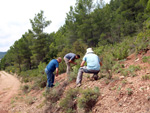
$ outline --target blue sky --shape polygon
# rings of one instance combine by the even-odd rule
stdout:
[[[48,27],[44,30],[49,33],[56,31],[65,23],[66,13],[68,13],[70,9],[70,6],[74,6],[76,2],[76,0],[2,0],[0,4],[0,12],[1,16],[0,21],[0,52],[2,52],[6,51],[13,45],[16,40],[20,39],[23,34],[30,29],[31,29],[31,25],[29,19],[33,19],[38,12],[39,14],[40,10],[43,10],[44,11],[44,15],[46,18],[46,20],[51,20],[52,22],[49,27]],[[111,0],[105,0],[105,3],[107,3]]]

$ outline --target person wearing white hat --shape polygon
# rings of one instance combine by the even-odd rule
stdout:
[[[88,48],[86,54],[93,53],[95,52],[91,49],[93,48]]]
[[[84,57],[83,56],[83,61],[82,61],[79,69],[78,74],[76,81],[77,87],[80,87],[81,85],[83,73],[94,73],[92,74],[97,75],[98,74],[100,70],[100,66],[102,66],[102,63],[99,58],[95,53],[94,55],[94,50],[93,52],[92,48],[88,48]],[[87,63],[87,66],[84,66],[85,62]]]

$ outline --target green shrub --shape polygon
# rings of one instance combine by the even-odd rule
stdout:
[[[103,57],[103,66],[101,67],[101,71],[105,72],[103,73],[108,73],[105,75],[108,75],[107,78],[110,79],[112,78],[112,68],[115,63],[114,58],[111,53],[106,53]]]
[[[128,55],[130,47],[128,46],[129,44],[126,40],[122,42],[118,44],[117,44],[113,47],[113,51],[112,52],[114,57],[119,60],[125,59]]]
[[[129,72],[134,72],[142,69],[140,68],[142,67],[138,66],[130,65],[128,69]]]
[[[23,87],[21,88],[24,93],[28,93],[30,88],[29,85],[23,85],[25,86],[21,86]]]
[[[24,78],[24,82],[26,83],[29,82],[29,78]]]
[[[76,101],[78,92],[80,90],[76,89],[71,89],[66,92],[66,97],[61,100],[59,106],[60,104],[60,106],[65,112],[66,113],[76,113],[77,105]]]
[[[38,65],[38,71],[40,74],[44,74],[45,73],[46,63],[39,62],[41,63]]]
[[[15,67],[13,66],[10,66],[6,67],[5,71],[9,73],[15,73],[17,71]]]
[[[140,68],[142,67],[138,66],[130,65],[128,69],[129,76],[133,77],[137,76],[135,72],[142,69]]]
[[[99,89],[97,88],[95,88],[95,90],[88,88],[89,89],[82,90],[81,95],[80,99],[79,97],[78,100],[78,105],[79,107],[84,109],[86,111],[84,112],[89,112],[91,109],[92,111],[92,109],[96,103],[99,96]]]
[[[20,77],[22,78],[22,82],[26,82],[24,83],[28,82],[32,82],[31,81],[36,79],[34,78],[36,78],[38,74],[38,70],[36,69],[33,70],[23,71],[20,73]]]
[[[94,48],[94,52],[98,55],[102,55],[102,54],[104,51],[105,46],[101,46],[103,45],[100,46],[96,48]]]
[[[76,80],[77,76],[78,75],[73,72],[70,72],[70,75],[68,77],[68,81],[71,82]]]
[[[78,70],[80,67],[80,65],[77,65],[72,67],[73,71],[69,73],[71,74],[68,76],[68,81],[71,82],[75,80],[76,80],[78,72]]]
[[[127,69],[123,69],[121,72],[121,75],[126,76],[128,76],[128,70]]]
[[[133,73],[131,73],[130,76],[133,77],[137,76],[137,74]]]
[[[134,50],[133,52],[134,46],[132,42],[134,41],[134,38],[132,37],[126,36],[128,37],[124,37],[124,39],[119,43],[114,44],[111,49],[112,51],[112,53],[115,58],[115,59],[120,60],[126,59],[128,56],[130,54],[134,52]]]
[[[131,96],[133,93],[132,89],[128,88],[127,87],[128,95],[129,96]]]
[[[38,69],[36,69],[24,71],[21,72],[20,75],[22,77],[22,81],[26,83],[29,82],[34,81],[34,83],[32,87],[32,89],[37,89],[44,88],[46,85],[47,77],[45,71],[46,64],[45,63],[41,63],[41,61],[38,67]]]
[[[150,30],[149,29],[144,32],[139,33],[135,41],[134,42],[136,49],[136,53],[137,53],[141,52],[139,51],[146,52],[145,49],[146,51],[148,47],[150,50],[150,37],[149,39],[150,34]]]
[[[47,76],[44,76],[40,75],[35,78],[34,79],[34,83],[32,87],[32,89],[37,89],[37,90],[41,88],[44,88],[46,86],[47,80]]]
[[[56,103],[61,97],[65,89],[65,87],[66,87],[68,83],[67,82],[63,82],[62,84],[57,87],[51,88],[50,87],[50,91],[49,91],[46,96],[46,100],[52,103]]]
[[[112,68],[112,71],[116,73],[120,73],[123,69],[121,68],[124,68],[124,65],[119,63],[118,61]]]
[[[122,70],[121,73],[123,76],[129,76],[133,77],[137,76],[135,72],[142,69],[140,68],[142,67],[138,66],[130,65],[129,68],[125,69]]]
[[[142,76],[142,80],[149,80],[150,78],[150,73],[149,75],[147,74]]]
[[[146,62],[150,64],[150,56],[144,56],[143,58],[142,56],[142,60],[145,64]]]

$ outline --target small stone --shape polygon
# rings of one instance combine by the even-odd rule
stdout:
[[[124,79],[125,77],[124,76],[120,76],[119,79]]]
[[[124,102],[127,100],[127,97],[125,97]]]
[[[147,100],[150,101],[150,96],[149,97],[148,95]]]
[[[100,95],[103,97],[106,95],[102,94]]]
[[[97,112],[97,109],[95,109],[94,112]]]
[[[129,84],[133,84],[133,82],[129,82]]]
[[[135,60],[135,62],[139,61],[139,58]]]
[[[119,101],[119,98],[114,99],[117,101]]]
[[[120,108],[122,105],[122,103],[119,103]]]

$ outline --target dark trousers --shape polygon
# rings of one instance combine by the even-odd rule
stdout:
[[[83,73],[89,73],[98,74],[100,70],[88,70],[85,65],[84,67],[80,67],[78,73],[77,79],[76,80],[76,84],[78,84],[82,82],[82,79]]]
[[[55,76],[53,73],[54,72],[50,72],[46,69],[48,68],[45,68],[45,72],[47,75],[47,87],[52,87],[54,82]]]

